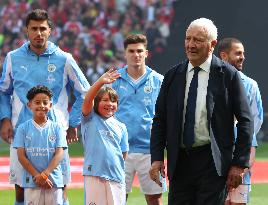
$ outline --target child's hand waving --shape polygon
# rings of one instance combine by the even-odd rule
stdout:
[[[109,84],[113,83],[116,79],[120,77],[120,74],[118,73],[116,68],[114,67],[110,67],[108,71],[103,74],[99,79],[98,81],[99,81],[103,84]]]

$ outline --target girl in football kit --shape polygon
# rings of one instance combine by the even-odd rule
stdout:
[[[124,160],[125,159],[129,148],[128,143],[128,136],[126,126],[114,118],[114,114],[117,110],[118,98],[116,91],[109,87],[102,88],[103,85],[110,84],[120,77],[116,70],[112,69],[103,74],[91,87],[87,93],[82,108],[82,121],[81,125],[83,146],[84,146],[84,164],[83,169],[85,193],[85,204],[112,205],[125,205],[125,183]]]

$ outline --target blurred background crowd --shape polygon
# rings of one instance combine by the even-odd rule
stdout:
[[[33,9],[40,8],[47,10],[54,24],[50,40],[55,43],[63,50],[71,53],[86,76],[91,84],[104,72],[109,65],[114,65],[121,68],[125,63],[123,41],[128,34],[141,33],[145,34],[148,39],[148,43],[149,57],[146,63],[150,66],[152,59],[162,53],[167,45],[167,40],[170,34],[170,26],[174,13],[172,4],[173,0],[27,0],[1,0],[0,7],[0,71],[7,52],[21,46],[27,39],[25,28],[25,18],[28,12]]]

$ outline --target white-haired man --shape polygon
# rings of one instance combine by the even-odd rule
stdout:
[[[164,149],[167,148],[168,175],[170,183],[168,201],[168,205],[223,205],[226,197],[226,188],[231,189],[235,188],[241,183],[243,170],[248,167],[253,128],[253,121],[245,90],[238,71],[212,54],[217,43],[217,28],[211,20],[204,18],[193,20],[186,31],[185,48],[187,57],[186,61],[175,66],[165,75],[157,101],[155,116],[153,122],[151,138],[151,152],[152,164],[150,172],[151,178],[159,183],[159,172],[164,175]],[[234,125],[233,120],[234,114],[238,120],[237,128],[238,133],[236,145],[234,141]]]

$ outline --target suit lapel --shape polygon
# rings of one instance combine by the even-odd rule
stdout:
[[[224,85],[224,73],[222,72],[221,65],[222,65],[220,59],[213,55],[211,64],[209,78],[207,92],[206,102],[207,110],[208,123],[210,126],[210,119],[211,119],[214,107],[215,99],[215,95],[221,93],[225,86]]]
[[[186,79],[186,74],[188,62],[184,62],[178,69],[175,78],[175,84],[174,86],[176,87],[178,95],[177,96],[177,101],[179,110],[183,110],[184,102],[185,93]]]

